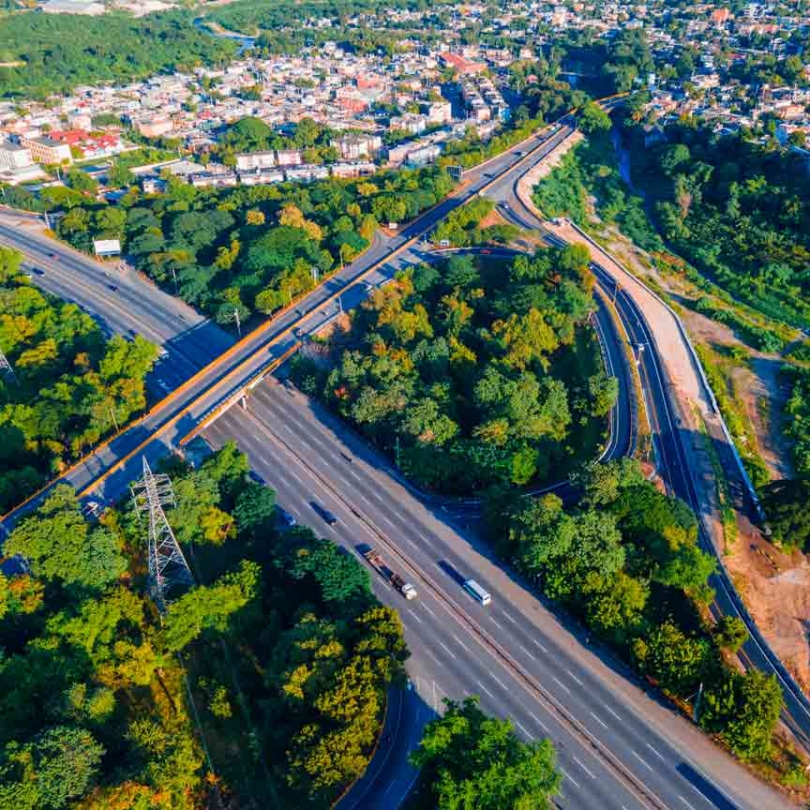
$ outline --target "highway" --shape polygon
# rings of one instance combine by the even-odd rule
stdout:
[[[295,390],[270,379],[254,389],[247,410],[232,407],[203,434],[213,447],[235,438],[255,469],[277,492],[279,502],[298,519],[355,553],[357,544],[368,543],[379,550],[390,566],[415,584],[420,596],[410,603],[372,573],[380,600],[399,609],[413,656],[408,663],[409,675],[423,707],[434,710],[443,696],[458,697],[478,692],[485,710],[514,719],[517,732],[526,739],[550,735],[558,749],[564,774],[562,808],[763,808],[785,807],[784,801],[748,773],[654,695],[645,693],[621,664],[604,651],[583,645],[583,633],[537,600],[526,581],[503,565],[473,531],[449,517],[441,507],[425,502],[388,472],[387,463],[336,419]],[[394,792],[404,788],[409,768],[394,758],[394,776],[386,772],[376,791],[368,793],[362,807],[396,807]],[[493,603],[485,609],[465,594],[459,582],[471,576],[493,594]],[[317,517],[313,504],[326,507],[340,519],[330,528]]]
[[[654,445],[658,473],[670,493],[675,495],[691,506],[699,517],[702,512],[698,485],[685,448],[694,444],[680,420],[672,389],[658,352],[654,331],[638,304],[625,288],[617,288],[617,282],[604,266],[594,263],[591,267],[604,294],[613,299],[635,353]],[[753,667],[776,675],[782,687],[785,704],[782,719],[806,750],[810,751],[810,705],[807,698],[762,637],[724,569],[716,548],[701,520],[700,538],[703,549],[718,558],[718,572],[709,580],[717,595],[711,609],[717,619],[724,615],[741,617],[752,635],[742,650],[741,657],[746,667]],[[518,179],[511,177],[498,184],[496,195],[500,202],[502,213],[515,224],[542,232],[549,243],[560,246],[566,244],[546,230],[518,193]],[[714,445],[735,497],[735,508],[745,513],[752,509],[744,495],[745,487],[739,476],[732,450],[726,442],[715,441]]]
[[[504,567],[463,527],[455,526],[439,508],[426,505],[377,466],[379,459],[364,460],[358,447],[351,450],[352,463],[333,456],[337,443],[345,439],[313,429],[299,436],[291,409],[300,417],[301,405],[286,409],[290,424],[256,410],[279,408],[278,397],[272,398],[273,382],[255,387],[249,413],[235,406],[208,429],[212,444],[226,437],[230,424],[259,472],[278,490],[280,502],[311,523],[314,517],[310,501],[314,498],[342,517],[336,528],[322,530],[352,550],[357,542],[374,542],[421,590],[416,604],[407,605],[378,580],[375,585],[384,600],[401,608],[407,636],[416,654],[409,664],[416,693],[429,711],[437,708],[442,695],[459,696],[480,690],[484,708],[516,718],[521,735],[550,735],[558,745],[566,775],[561,806],[598,807],[768,808],[785,806],[782,800],[711,744],[702,734],[635,686],[621,666],[608,655],[582,647],[581,639],[533,596],[525,582]],[[295,306],[224,353],[223,357],[183,384],[137,424],[64,476],[84,495],[115,497],[137,473],[142,454],[154,460],[203,422],[207,415],[271,362],[295,347],[300,336],[335,316],[338,306],[353,307],[367,292],[360,279],[376,285],[418,256],[417,240],[458,204],[482,191],[504,187],[563,140],[571,129],[554,129],[468,174],[463,188],[398,235],[372,247],[370,251]],[[472,574],[496,596],[488,610],[464,596],[457,578]],[[409,777],[405,772],[385,788],[389,807]],[[3,520],[6,527],[39,502],[41,495]]]
[[[117,262],[98,262],[60,242],[50,239],[41,232],[42,224],[39,218],[0,209],[0,244],[15,248],[25,254],[24,269],[36,285],[66,301],[74,302],[95,319],[107,335],[120,334],[129,337],[138,334],[167,350],[168,356],[160,361],[148,382],[155,395],[162,398],[225,351],[235,341],[231,336],[182,301],[167,294],[132,271],[119,271]]]
[[[70,469],[58,480],[72,485],[82,496],[94,492],[94,498],[114,498],[137,476],[143,454],[153,462],[193,429],[217,406],[242,390],[246,383],[270,364],[297,345],[299,334],[311,332],[333,317],[342,306],[349,308],[356,305],[367,293],[366,283],[377,284],[392,276],[398,268],[413,262],[414,256],[407,253],[450,211],[487,189],[506,175],[522,171],[541,160],[573,131],[570,124],[549,127],[516,148],[465,173],[463,184],[451,195],[394,236],[375,242],[363,256],[334,275],[314,291],[252,332],[186,381],[121,434]],[[4,529],[8,529],[18,517],[41,502],[44,491],[3,518]],[[31,261],[43,261],[36,237],[27,231],[23,241],[33,244],[24,251]],[[85,281],[98,270],[82,270]],[[55,251],[51,243],[46,242],[46,253]],[[60,258],[70,249],[64,248],[59,253]],[[151,296],[146,305],[153,306]]]

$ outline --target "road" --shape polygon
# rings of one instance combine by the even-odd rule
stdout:
[[[442,652],[414,658],[415,684],[426,705],[435,706],[441,694],[466,694],[472,681],[481,688],[485,706],[520,718],[521,734],[550,734],[562,747],[567,778],[564,792],[572,807],[682,806],[687,807],[778,807],[782,801],[740,769],[691,727],[633,687],[613,660],[580,649],[578,640],[538,603],[519,579],[504,569],[469,537],[423,507],[408,493],[398,493],[389,504],[390,514],[365,513],[350,505],[355,483],[341,496],[336,483],[307,468],[304,454],[299,477],[307,483],[298,491],[285,479],[276,484],[283,501],[301,497],[302,490],[324,488],[324,498],[344,519],[337,531],[352,535],[339,538],[350,544],[367,531],[420,583],[419,611],[402,610],[411,644],[415,638],[436,638]],[[355,305],[365,293],[360,277],[375,285],[412,260],[415,242],[460,202],[507,180],[552,150],[571,130],[563,127],[535,139],[535,152],[523,146],[468,174],[464,188],[402,232],[367,253],[296,306],[250,336],[190,380],[123,435],[68,472],[65,478],[84,494],[91,492],[113,498],[137,474],[142,454],[154,461],[271,361],[295,346],[299,332],[308,332],[334,316],[341,294],[346,307]],[[466,599],[443,568],[437,574],[435,550],[456,572],[482,571],[477,575],[497,596],[496,607],[488,612]],[[294,451],[275,445],[261,431],[249,454],[270,456],[260,469],[284,469]],[[376,518],[415,545],[426,544],[414,562],[377,527]],[[695,764],[700,762],[712,765],[712,779],[732,801],[721,800]],[[557,634],[553,654],[539,656],[534,639]],[[234,408],[211,429],[217,431],[244,412]],[[38,502],[37,498],[4,520],[6,527]],[[369,502],[380,482],[367,483]],[[601,668],[601,685],[588,674]],[[583,669],[581,657],[591,656]]]
[[[718,560],[718,572],[709,580],[717,595],[711,609],[717,618],[724,615],[741,617],[751,636],[740,654],[745,666],[776,675],[782,687],[785,704],[783,720],[806,750],[810,751],[810,702],[762,637],[724,568],[722,559],[706,527],[711,497],[698,494],[715,488],[713,477],[706,481],[697,481],[699,467],[694,458],[696,439],[679,413],[678,395],[696,408],[699,401],[708,402],[711,398],[698,374],[693,374],[694,379],[688,379],[687,370],[694,370],[683,336],[671,323],[663,336],[660,332],[670,317],[660,302],[650,301],[653,306],[646,314],[640,302],[654,297],[634,278],[634,294],[629,293],[627,276],[606,261],[604,266],[595,262],[591,266],[604,293],[615,301],[629,339],[635,348],[640,378],[653,437],[658,472],[669,491],[691,506],[700,519],[702,548]],[[505,216],[522,227],[542,231],[550,244],[565,245],[558,235],[549,231],[520,196],[517,177],[509,177],[497,186],[497,194]],[[721,464],[736,495],[734,506],[744,514],[752,511],[733,451],[720,430],[714,429],[708,440],[713,442]],[[677,352],[688,355],[678,369],[662,360],[662,351],[672,356]],[[716,412],[711,418],[715,424],[722,416]]]
[[[374,574],[375,590],[382,601],[399,609],[412,655],[407,668],[426,719],[445,696],[457,698],[477,692],[486,711],[513,719],[517,732],[526,739],[549,735],[557,747],[565,776],[560,807],[567,808],[759,808],[785,807],[784,800],[760,783],[657,697],[642,690],[624,667],[605,651],[584,646],[582,632],[536,599],[528,582],[502,564],[473,531],[450,518],[440,507],[424,501],[388,473],[387,463],[331,416],[295,390],[269,379],[253,390],[247,410],[233,407],[205,431],[205,438],[215,447],[234,438],[250,458],[252,467],[277,491],[279,502],[301,522],[310,524],[354,554],[360,542],[376,547],[389,565],[416,585],[420,596],[409,603]],[[396,807],[411,772],[406,762],[392,758],[361,807]],[[493,603],[485,609],[466,595],[459,583],[472,576],[493,595]],[[312,504],[327,507],[340,521],[331,528],[319,520]]]
[[[299,334],[311,332],[333,317],[341,306],[354,307],[367,293],[366,283],[379,284],[416,259],[410,250],[419,249],[418,240],[428,234],[447,213],[490,187],[506,175],[519,172],[541,160],[573,131],[569,123],[548,128],[528,141],[490,161],[465,173],[463,184],[451,195],[394,236],[375,242],[363,256],[334,275],[316,290],[254,331],[184,383],[121,434],[67,471],[58,481],[70,484],[83,496],[93,493],[95,498],[113,498],[138,476],[143,454],[152,462],[173,447],[215,408],[242,390],[248,381],[297,345]],[[20,515],[35,507],[47,492],[41,492],[2,519],[6,531]],[[38,238],[27,232],[25,239],[36,247]]]
[[[107,335],[120,334],[129,337],[138,334],[167,350],[168,356],[158,363],[148,382],[154,394],[160,398],[173,390],[231,346],[235,339],[180,300],[169,295],[131,271],[118,271],[118,262],[98,262],[60,242],[50,239],[43,234],[40,218],[0,209],[0,244],[18,249],[25,257],[23,267],[36,285],[64,300],[74,302],[95,319]]]

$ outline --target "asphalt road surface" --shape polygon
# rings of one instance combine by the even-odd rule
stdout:
[[[297,345],[299,334],[312,332],[334,317],[341,307],[354,307],[367,293],[367,284],[378,284],[391,277],[398,268],[413,262],[412,248],[418,250],[418,240],[429,233],[448,212],[500,181],[503,176],[520,173],[541,160],[573,131],[569,125],[561,124],[548,128],[519,147],[465,173],[464,182],[454,193],[394,236],[376,241],[363,256],[341,270],[290,309],[280,313],[273,320],[258,328],[178,388],[140,420],[66,473],[59,481],[71,484],[83,497],[92,494],[94,499],[113,499],[140,474],[142,455],[152,462],[175,446],[214,409],[240,391],[247,382],[274,360]],[[26,255],[33,261],[42,261],[41,247],[35,234],[27,232],[24,238]],[[7,531],[17,517],[41,503],[43,492],[4,518],[3,526]]]
[[[517,732],[526,739],[550,736],[557,748],[565,778],[560,806],[566,808],[752,808],[787,807],[783,799],[754,778],[654,695],[643,692],[623,666],[605,652],[583,645],[584,634],[537,600],[528,582],[504,566],[472,530],[449,518],[439,506],[424,502],[387,472],[387,462],[295,390],[269,380],[255,389],[246,410],[235,406],[204,432],[213,447],[235,438],[259,474],[277,491],[280,505],[354,554],[359,543],[373,545],[392,568],[414,584],[420,595],[409,603],[372,572],[378,597],[399,610],[412,654],[407,670],[426,713],[440,709],[442,698],[479,693],[484,710],[513,719]],[[392,783],[404,789],[409,767],[403,758],[390,757],[390,772],[384,768],[362,807],[396,806]],[[493,595],[492,604],[484,608],[463,591],[461,582],[471,576]],[[321,505],[340,518],[336,525],[328,528],[315,511]]]
[[[208,364],[233,344],[234,338],[179,299],[172,297],[130,270],[121,272],[118,261],[99,262],[41,233],[42,223],[34,217],[17,215],[6,210],[0,210],[0,243],[21,251],[24,256],[23,268],[34,284],[66,301],[74,302],[95,319],[107,335],[120,334],[131,338],[137,334],[166,349],[169,355],[160,361],[148,382],[156,395],[162,397]]]

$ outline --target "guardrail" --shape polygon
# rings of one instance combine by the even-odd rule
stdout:
[[[750,635],[750,639],[782,685],[783,690],[792,697],[810,720],[810,701],[761,633],[756,623],[735,588],[730,575],[707,530],[701,522],[701,531],[718,564],[718,576],[724,592],[734,609],[745,624]],[[690,351],[693,360],[697,365],[701,378],[705,381],[705,374],[679,317],[658,295],[632,274],[606,250],[575,224],[571,223],[575,230],[585,239],[599,250],[609,256],[622,270],[633,278],[656,299],[665,306],[675,319]],[[690,487],[692,497],[696,504],[698,488],[695,482],[693,469],[687,464],[683,463],[684,471]],[[664,386],[664,394],[673,410],[677,413],[680,409],[674,398],[671,386]],[[632,306],[646,327],[646,321],[635,302],[628,296]],[[707,390],[710,394],[709,402],[716,408],[716,400],[706,380]],[[657,351],[654,333],[647,327],[647,332]],[[724,424],[722,415],[717,408],[716,413],[721,423]],[[724,432],[730,442],[727,427]],[[787,716],[796,723],[788,711]],[[679,437],[676,446],[681,447]]]
[[[569,219],[569,224],[584,238],[595,247],[609,256],[613,262],[634,279],[667,310],[676,322],[679,332],[688,350],[690,357],[708,397],[712,409],[717,417],[724,435],[732,450],[738,470],[742,478],[760,520],[764,522],[764,514],[758,496],[734,441],[723,417],[716,398],[690,337],[681,319],[671,306],[653,290],[641,281],[622,264],[575,223]]]

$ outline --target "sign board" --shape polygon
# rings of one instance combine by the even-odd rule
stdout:
[[[111,240],[94,240],[93,244],[96,255],[103,256],[120,255],[121,249],[120,240],[115,239]]]

